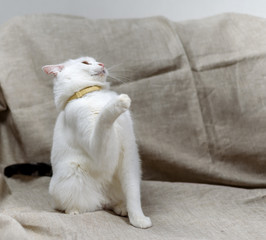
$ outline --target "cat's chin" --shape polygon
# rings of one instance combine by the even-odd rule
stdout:
[[[91,81],[93,81],[99,83],[104,84],[106,83],[107,75],[103,73],[99,73],[101,74],[96,74],[91,76]]]
[[[103,77],[107,77],[108,73],[107,74],[107,70],[103,69],[103,70],[95,74],[90,75],[93,76],[98,76]]]

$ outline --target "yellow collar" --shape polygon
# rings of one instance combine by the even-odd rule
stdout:
[[[82,97],[86,94],[94,91],[98,91],[102,89],[102,87],[98,86],[89,86],[91,87],[87,87],[80,90],[76,92],[68,99],[66,104],[75,99],[81,98]]]

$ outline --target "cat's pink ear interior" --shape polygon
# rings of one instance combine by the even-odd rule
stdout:
[[[47,74],[53,74],[55,76],[60,72],[63,70],[64,66],[65,65],[60,64],[58,65],[47,65],[42,67],[42,70]]]

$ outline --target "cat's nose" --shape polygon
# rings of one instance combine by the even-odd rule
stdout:
[[[102,63],[98,63],[98,65],[104,67],[104,64]]]

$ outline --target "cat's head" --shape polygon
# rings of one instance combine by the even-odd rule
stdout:
[[[96,85],[105,88],[109,86],[106,81],[107,76],[108,72],[103,63],[97,62],[94,58],[88,57],[81,57],[81,58],[69,60],[61,64],[53,65],[47,65],[42,68],[45,73],[54,75],[54,91],[55,103],[58,110],[62,110],[64,107],[68,99],[76,92],[86,87],[92,86]]]

